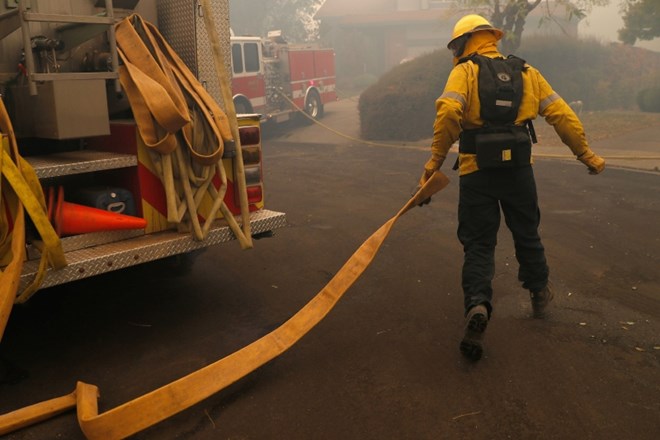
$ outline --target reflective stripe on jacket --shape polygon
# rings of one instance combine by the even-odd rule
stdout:
[[[442,163],[450,148],[458,139],[462,130],[481,127],[484,123],[480,116],[480,107],[477,83],[479,68],[472,60],[456,65],[451,72],[442,95],[436,101],[436,115],[432,148],[432,158],[428,163]],[[515,121],[516,125],[522,125],[528,120],[533,120],[539,115],[545,117],[546,121],[553,126],[563,142],[578,156],[587,150],[588,145],[582,124],[571,108],[551,87],[538,70],[526,64],[527,69],[523,71],[523,95],[518,115]],[[475,154],[461,154],[459,156],[459,175],[464,175],[478,170]],[[477,53],[492,58],[502,56],[493,46],[489,45]]]

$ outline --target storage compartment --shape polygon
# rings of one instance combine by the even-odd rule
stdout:
[[[18,137],[34,137],[59,140],[106,135],[110,133],[105,81],[101,79],[85,80],[59,80],[46,82],[37,85],[38,95],[30,96],[27,85],[12,87],[11,92],[12,96],[14,129]]]

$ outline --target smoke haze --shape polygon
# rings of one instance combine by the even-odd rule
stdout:
[[[578,28],[580,37],[591,36],[605,42],[618,42],[618,30],[624,26],[623,20],[619,11],[619,1],[613,0],[609,6],[593,8],[592,12],[579,24]],[[650,41],[637,41],[635,46],[644,48],[660,52],[660,37]]]

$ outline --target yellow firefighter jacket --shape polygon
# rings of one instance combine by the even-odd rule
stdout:
[[[455,66],[451,72],[442,95],[436,101],[436,114],[432,147],[432,155],[425,165],[425,171],[429,175],[442,165],[451,146],[458,140],[462,130],[479,128],[485,123],[480,117],[480,106],[478,90],[478,65],[471,61],[458,64],[455,58]],[[577,157],[589,149],[581,122],[569,106],[551,87],[538,70],[527,64],[523,74],[523,95],[515,125],[522,125],[528,120],[532,120],[541,115],[552,125],[562,140]],[[493,58],[502,56],[497,50],[495,37],[490,32],[476,32],[467,42],[465,55],[476,53]],[[478,171],[476,155],[459,153],[459,176]]]

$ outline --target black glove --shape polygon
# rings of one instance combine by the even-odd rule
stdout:
[[[423,206],[430,203],[431,201],[431,197],[428,197],[419,203],[418,206],[422,207]],[[419,183],[414,190],[411,195],[411,197],[415,196],[423,186],[421,183]]]

